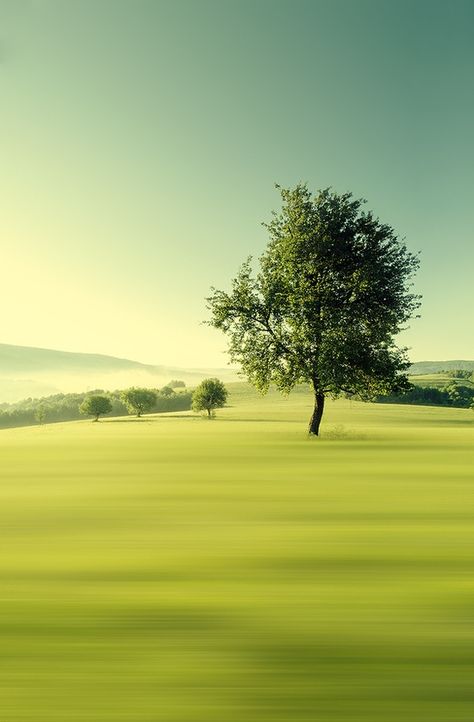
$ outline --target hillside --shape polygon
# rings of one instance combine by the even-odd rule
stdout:
[[[23,373],[51,372],[57,370],[62,372],[67,371],[71,372],[76,371],[80,373],[87,371],[104,371],[108,373],[116,370],[143,369],[154,371],[156,367],[150,366],[129,360],[105,355],[69,352],[40,348],[17,346],[5,344],[0,344],[0,375]]]
[[[78,392],[94,388],[100,388],[110,390],[135,385],[150,387],[160,387],[173,378],[181,379],[188,385],[194,385],[207,376],[216,375],[225,380],[231,380],[237,377],[233,369],[185,369],[163,365],[150,365],[130,360],[106,355],[68,352],[49,349],[0,344],[0,402],[13,402],[30,397],[41,397],[57,393]]]
[[[440,388],[446,387],[447,385],[452,384],[460,385],[470,387],[474,387],[474,382],[469,379],[462,379],[454,378],[440,372],[436,373],[426,374],[416,374],[410,377],[410,381],[417,386]]]
[[[237,381],[238,377],[236,370],[229,368],[197,368],[190,369],[161,365],[150,365],[127,359],[100,354],[80,353],[5,344],[0,344],[0,402],[12,403],[29,397],[38,398],[60,393],[75,393],[97,388],[112,390],[133,385],[157,388],[165,384],[173,378],[181,379],[189,386],[195,385],[207,376],[217,376],[226,382]],[[451,361],[423,361],[412,364],[409,371],[417,384],[417,378],[437,373],[442,370],[463,369],[474,369],[474,361],[463,360]],[[442,377],[436,379],[438,386]]]
[[[474,360],[450,360],[446,361],[422,361],[413,363],[410,367],[409,372],[410,375],[422,375],[436,373],[446,370],[470,370],[474,371]]]

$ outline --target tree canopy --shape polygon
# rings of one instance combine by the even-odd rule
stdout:
[[[208,417],[212,416],[217,408],[225,406],[227,399],[228,393],[223,382],[216,378],[209,378],[202,381],[200,385],[196,387],[192,397],[192,408],[196,411],[207,411]]]
[[[86,397],[80,406],[80,412],[86,415],[91,415],[95,417],[94,421],[98,421],[100,415],[106,414],[112,412],[112,403],[109,397],[98,395],[92,395],[87,397]]]
[[[130,413],[135,413],[139,417],[144,413],[151,411],[154,407],[157,400],[157,393],[151,389],[132,387],[122,392],[121,397]]]
[[[420,305],[420,297],[413,293],[411,279],[419,264],[418,256],[410,252],[391,227],[363,208],[365,201],[353,197],[351,193],[338,194],[330,189],[320,190],[313,196],[306,185],[299,184],[293,189],[280,188],[282,207],[265,226],[270,237],[267,249],[261,257],[259,272],[254,277],[251,258],[245,262],[233,281],[230,292],[213,289],[207,301],[211,314],[210,324],[228,334],[230,358],[239,364],[251,382],[264,393],[272,382],[283,392],[289,392],[297,383],[308,382],[314,389],[315,405],[309,428],[310,433],[318,435],[326,396],[336,397],[345,392],[371,397],[405,388],[408,382],[405,372],[409,365],[405,349],[396,347],[394,338]]]
[[[183,380],[176,379],[172,379],[166,386],[172,388],[172,389],[177,388],[185,388],[186,384]]]

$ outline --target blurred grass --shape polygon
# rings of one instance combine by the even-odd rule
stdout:
[[[308,439],[305,433],[311,398],[302,390],[285,399],[273,393],[263,400],[243,384],[234,384],[229,406],[211,422],[188,414],[123,421],[79,422],[0,432],[2,467],[0,515],[2,534],[0,613],[1,637],[0,690],[2,722],[106,721],[147,722],[424,722],[471,722],[474,718],[474,566],[473,521],[474,415],[470,410],[361,404],[344,401],[329,404],[321,439]]]

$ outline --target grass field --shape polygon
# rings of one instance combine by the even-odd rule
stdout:
[[[329,404],[321,439],[307,439],[305,432],[311,397],[301,391],[285,399],[273,394],[261,401],[243,385],[234,385],[230,405],[212,421],[190,416],[79,422],[0,431],[1,482],[0,519],[2,534],[0,616],[2,631],[0,674],[0,722],[451,722],[471,722],[474,718],[474,548],[473,540],[474,412],[462,409],[361,404],[342,401]]]
[[[410,378],[411,383],[418,386],[442,388],[452,383],[469,387],[474,387],[474,382],[469,379],[464,379],[454,378],[442,373],[438,373],[434,374],[427,374],[412,376]]]

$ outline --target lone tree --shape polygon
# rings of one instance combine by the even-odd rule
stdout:
[[[133,387],[126,390],[121,393],[121,398],[130,413],[135,413],[137,417],[141,417],[142,414],[151,411],[155,406],[157,398],[156,392],[150,389],[144,388],[137,388]]]
[[[98,421],[100,415],[106,414],[112,412],[112,405],[111,401],[108,397],[99,395],[92,395],[87,397],[86,397],[80,406],[79,409],[82,414],[95,416],[94,421]]]
[[[267,249],[260,259],[260,272],[253,277],[250,258],[242,265],[229,293],[212,288],[212,295],[207,300],[212,316],[209,324],[228,334],[231,360],[239,363],[250,381],[264,394],[272,382],[286,394],[298,383],[309,383],[315,392],[314,409],[309,426],[309,434],[318,435],[326,397],[337,397],[344,393],[361,395],[366,398],[403,389],[409,384],[405,372],[409,365],[405,349],[396,347],[394,337],[420,305],[419,297],[411,291],[411,278],[419,266],[418,256],[411,253],[389,225],[383,224],[372,213],[363,210],[364,199],[354,199],[351,193],[338,194],[330,189],[319,190],[313,197],[306,185],[299,184],[293,189],[281,189],[282,208],[269,223],[264,223],[270,237]]]
[[[195,390],[192,397],[192,408],[196,411],[207,411],[208,417],[213,416],[216,408],[221,408],[225,406],[227,399],[228,393],[222,381],[216,378],[209,378],[202,381],[200,385]]]

